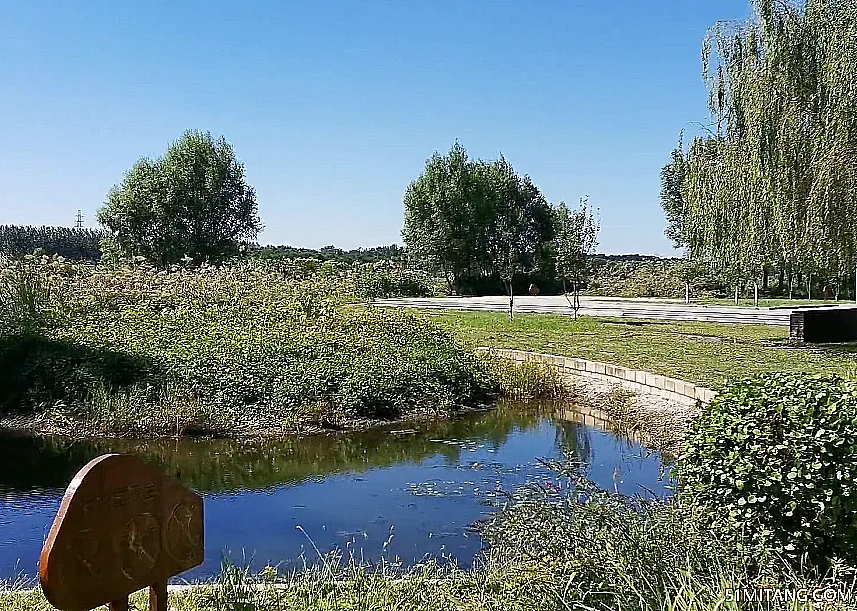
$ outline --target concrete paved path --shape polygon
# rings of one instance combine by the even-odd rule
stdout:
[[[788,326],[791,312],[797,308],[761,308],[712,305],[685,305],[683,300],[657,300],[581,297],[579,313],[590,316],[626,318],[749,324],[760,324]],[[377,306],[480,311],[508,311],[508,297],[498,296],[480,297],[410,298],[375,300]],[[514,312],[519,313],[543,313],[573,315],[565,296],[527,296],[515,296]],[[848,303],[840,307],[849,307]]]

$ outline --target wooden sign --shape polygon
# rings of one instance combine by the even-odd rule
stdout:
[[[104,604],[109,604],[111,611],[125,611],[128,607],[128,595],[142,588],[150,586],[150,610],[167,611],[166,584],[170,578],[202,563],[204,555],[203,501],[201,497],[175,480],[130,455],[109,454],[94,459],[81,469],[69,485],[41,554],[40,565],[40,582],[47,600],[61,611],[87,611]]]

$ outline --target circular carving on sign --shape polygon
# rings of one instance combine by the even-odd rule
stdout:
[[[189,504],[179,503],[173,509],[166,525],[166,553],[179,563],[187,563],[193,559],[201,543],[202,528],[195,518],[193,509]]]
[[[120,540],[120,557],[122,572],[130,579],[146,576],[156,564],[161,547],[160,538],[160,529],[158,521],[149,513],[143,513],[130,520],[127,526],[126,532],[122,533]]]

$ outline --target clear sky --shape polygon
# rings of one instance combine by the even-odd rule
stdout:
[[[158,156],[186,129],[208,130],[231,141],[257,194],[265,230],[259,242],[318,248],[329,243],[344,248],[401,242],[404,191],[434,151],[446,152],[457,138],[473,157],[495,158],[502,152],[520,174],[529,174],[550,201],[576,203],[585,193],[601,211],[600,253],[673,254],[659,203],[659,172],[683,127],[695,133],[689,122],[707,121],[706,94],[701,75],[701,44],[707,29],[717,21],[749,17],[748,0],[481,1],[417,0],[315,2],[271,1],[0,1],[0,224],[71,225],[80,208],[89,227],[107,192],[141,156]]]

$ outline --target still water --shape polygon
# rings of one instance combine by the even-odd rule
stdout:
[[[663,475],[662,459],[631,440],[615,435],[579,412],[542,405],[503,402],[494,410],[450,421],[381,428],[365,432],[261,441],[167,439],[144,441],[113,440],[80,442],[49,438],[1,437],[0,446],[0,580],[36,576],[38,557],[66,487],[76,472],[93,457],[109,452],[134,453],[169,473],[204,496],[206,550],[205,563],[181,576],[192,581],[217,574],[224,554],[239,564],[249,561],[256,570],[268,563],[289,567],[318,558],[317,554],[339,549],[369,563],[385,558],[411,564],[430,556],[455,559],[461,566],[469,566],[484,544],[470,526],[494,512],[507,500],[501,491],[513,491],[528,482],[544,482],[556,478],[538,459],[572,458],[585,464],[587,476],[602,487],[644,496],[668,494],[669,482]]]

